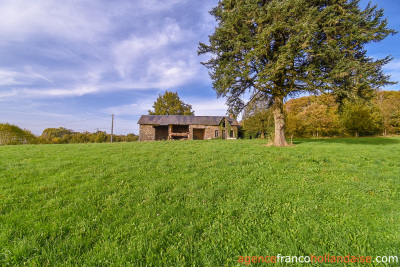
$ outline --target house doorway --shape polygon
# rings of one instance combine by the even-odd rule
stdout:
[[[168,140],[168,126],[156,126],[154,127],[155,129],[155,140]]]
[[[193,129],[193,140],[204,140],[205,134],[205,129]]]

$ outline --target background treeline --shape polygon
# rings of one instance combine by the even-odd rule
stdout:
[[[358,99],[344,101],[341,105],[337,103],[332,95],[308,96],[290,100],[286,102],[284,108],[285,112],[286,128],[287,137],[320,137],[353,136],[394,135],[400,134],[400,92],[396,91],[380,91],[369,101]],[[242,128],[244,137],[249,138],[260,137],[262,133],[271,134],[273,133],[274,126],[272,110],[268,109],[268,103],[261,101],[255,101],[246,107],[243,117]]]
[[[17,126],[6,123],[2,123],[0,126],[0,145],[32,144],[57,144],[80,143],[105,143],[111,141],[111,134],[108,134],[104,131],[98,131],[93,133],[87,132],[76,132],[72,130],[61,127],[59,128],[46,128],[40,136],[35,136],[28,130],[22,129]],[[132,142],[137,141],[139,136],[132,133],[125,135],[113,135],[113,142]]]

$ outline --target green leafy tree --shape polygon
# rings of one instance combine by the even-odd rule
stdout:
[[[192,110],[192,106],[181,101],[179,97],[177,92],[172,92],[164,91],[166,92],[162,95],[160,94],[156,101],[155,101],[153,106],[154,110],[149,110],[149,115],[194,115],[194,111]]]
[[[362,100],[346,100],[343,104],[343,110],[340,115],[341,117],[341,122],[343,130],[348,134],[354,135],[356,137],[364,135],[374,135],[379,133],[382,127],[382,117],[378,107],[370,103],[366,103]]]
[[[134,134],[135,133],[130,133],[125,136],[122,136],[121,138],[123,142],[133,142],[138,141],[139,136]]]
[[[47,128],[43,131],[41,136],[40,137],[41,142],[43,143],[54,144],[58,144],[69,143],[69,142],[71,138],[75,133],[73,130],[64,128],[65,127],[61,127],[57,128]]]
[[[211,78],[218,97],[226,97],[231,112],[238,114],[246,104],[242,97],[250,91],[253,98],[262,95],[270,100],[274,116],[275,128],[274,146],[287,146],[285,138],[284,101],[285,97],[294,97],[303,92],[331,92],[339,101],[352,96],[371,97],[371,93],[379,87],[390,83],[389,76],[383,75],[382,66],[391,61],[390,56],[376,61],[366,55],[365,45],[371,42],[379,42],[396,31],[387,28],[387,20],[383,18],[383,10],[369,4],[365,10],[358,8],[359,0],[245,0],[241,1],[221,0],[211,13],[219,23],[214,32],[209,38],[209,44],[200,43],[198,54],[212,53],[211,59],[203,63],[210,71]]]
[[[96,143],[104,143],[108,141],[107,138],[107,133],[105,131],[101,131],[100,130],[96,131],[97,132],[91,134],[90,137],[91,142]]]
[[[242,120],[242,130],[245,134],[245,137],[256,136],[260,135],[261,138],[265,138],[265,134],[271,136],[273,132],[273,115],[267,101],[253,99],[244,109]]]
[[[77,133],[71,136],[70,143],[90,143],[90,133],[88,132],[84,132],[82,133]]]
[[[400,91],[383,91],[378,93],[374,102],[375,102],[379,109],[382,117],[382,123],[383,128],[382,131],[383,135],[399,133],[400,131]]]
[[[8,123],[1,123],[0,126],[0,145],[7,145],[28,144],[32,144],[36,143],[36,137],[28,130],[24,130],[15,125],[12,125]]]

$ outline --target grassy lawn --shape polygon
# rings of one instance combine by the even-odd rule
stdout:
[[[262,146],[264,140],[227,140],[100,144],[0,146],[0,265],[24,265],[53,266],[57,265],[184,266],[247,266],[238,262],[239,256],[289,255],[293,256],[324,255],[391,255],[400,256],[400,138],[359,138],[351,139],[295,140],[296,147],[280,148]],[[252,263],[251,267],[269,265]]]

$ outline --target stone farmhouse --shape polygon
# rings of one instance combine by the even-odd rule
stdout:
[[[236,139],[238,135],[238,130],[239,124],[236,119],[223,116],[196,116],[174,115],[142,115],[138,122],[140,126],[139,141],[173,140],[200,140],[220,138],[225,139]]]

